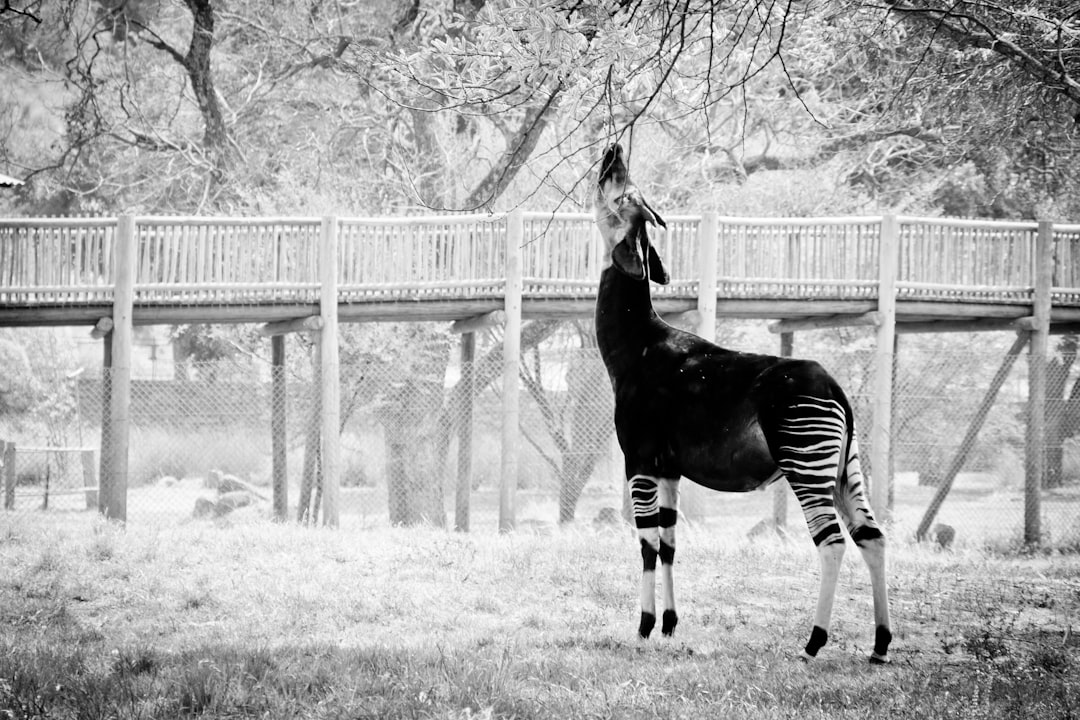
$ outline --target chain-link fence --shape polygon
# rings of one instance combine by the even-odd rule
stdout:
[[[340,524],[355,527],[424,523],[492,530],[498,527],[503,423],[501,338],[495,330],[478,336],[472,361],[462,359],[458,337],[433,324],[353,326],[342,340]],[[274,405],[281,420],[278,467],[290,521],[320,521],[317,349],[304,334],[288,336],[280,382],[274,383],[269,340],[241,345],[212,362],[172,362],[149,373],[135,369],[131,390],[127,522],[141,524],[269,517],[274,499]],[[519,527],[553,526],[560,522],[611,523],[623,512],[622,459],[614,439],[612,392],[588,324],[539,320],[524,326],[520,372],[520,455],[514,512]],[[925,515],[1007,355],[1014,336],[1008,333],[901,336],[896,351],[891,470],[868,469],[875,483],[889,477],[893,534],[911,538]],[[104,374],[88,371],[71,380],[51,384],[40,403],[7,403],[0,424],[4,463],[5,508],[8,513],[85,512],[96,510]],[[933,522],[954,528],[959,542],[1008,544],[1021,539],[1024,525],[1024,464],[1027,352],[1017,357]],[[1041,529],[1047,544],[1062,545],[1080,540],[1080,386],[1073,368],[1075,345],[1064,340],[1050,363],[1046,486],[1041,493]],[[874,348],[871,332],[855,329],[806,332],[795,336],[795,355],[820,360],[846,388],[855,410],[865,468],[869,463]],[[774,513],[773,491],[742,494],[692,493],[696,518],[748,531]],[[720,341],[747,350],[776,353],[780,343],[758,323],[721,323]],[[786,514],[792,528],[801,528],[801,513],[791,497]]]

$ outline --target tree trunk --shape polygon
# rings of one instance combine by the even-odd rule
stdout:
[[[463,204],[465,209],[473,209],[492,206],[494,202],[502,193],[529,159],[558,106],[563,85],[560,83],[554,87],[543,101],[528,107],[516,133],[508,139],[506,152],[502,155],[500,160],[473,190]]]
[[[184,0],[193,17],[192,35],[187,52],[183,57],[182,64],[187,72],[204,125],[203,147],[207,152],[213,167],[212,175],[216,183],[222,180],[228,165],[230,139],[223,117],[213,79],[210,56],[213,43],[215,18],[211,0]]]

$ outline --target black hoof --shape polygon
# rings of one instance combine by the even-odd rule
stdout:
[[[649,637],[656,623],[656,618],[654,613],[643,611],[642,610],[639,627],[639,635],[643,640]]]
[[[667,636],[672,636],[678,621],[677,613],[673,610],[665,610],[662,616],[662,635]]]
[[[803,659],[807,660],[815,658],[819,650],[827,643],[828,637],[827,631],[820,627],[815,625],[812,630],[810,638],[803,652]]]
[[[884,626],[877,626],[875,636],[875,643],[871,662],[874,662],[875,657],[887,664],[887,656],[892,637],[890,630]]]

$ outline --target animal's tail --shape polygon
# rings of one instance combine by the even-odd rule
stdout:
[[[854,541],[860,545],[863,541],[883,537],[868,500],[868,487],[862,470],[853,412],[849,403],[844,402],[847,425],[847,441],[841,459],[841,466],[835,493],[836,504]]]

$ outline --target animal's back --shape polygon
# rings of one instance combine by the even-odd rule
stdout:
[[[616,382],[616,420],[624,453],[633,458],[652,458],[659,476],[684,476],[704,486],[723,491],[751,491],[778,477],[774,448],[768,436],[781,419],[791,398],[803,394],[832,398],[840,389],[820,365],[812,361],[730,351],[686,332],[666,332],[646,348],[633,371]]]

